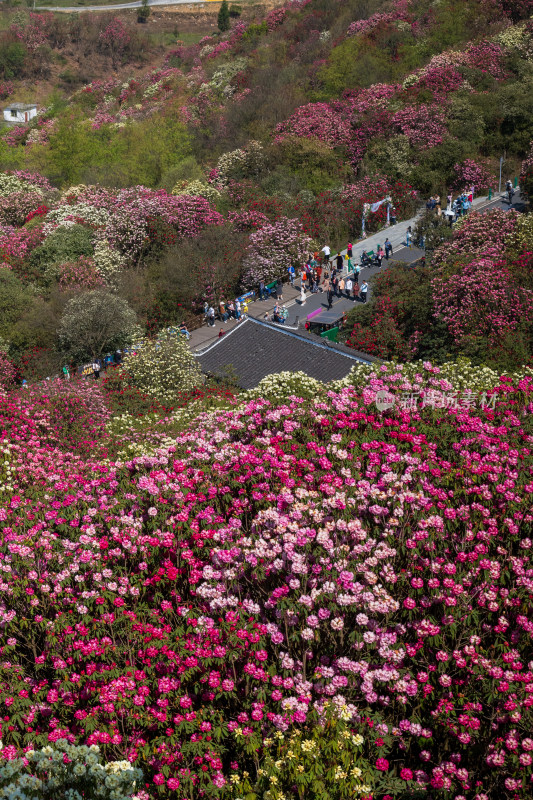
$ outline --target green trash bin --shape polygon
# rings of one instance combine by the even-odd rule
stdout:
[[[489,192],[488,196],[489,202],[492,198],[492,188],[489,188]]]
[[[515,177],[514,180],[514,188],[517,188],[518,184],[518,179],[519,181],[518,177]]]

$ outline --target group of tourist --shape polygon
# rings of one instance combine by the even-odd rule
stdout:
[[[206,321],[209,326],[214,327],[217,316],[224,324],[231,319],[239,321],[247,317],[248,305],[237,298],[228,302],[221,300],[218,304],[218,315],[215,311],[214,307],[208,303],[204,303],[204,316]]]
[[[368,290],[368,284],[364,281],[360,284],[360,273],[362,268],[370,265],[370,259],[364,250],[358,265],[353,263],[353,245],[348,243],[346,255],[342,255],[340,251],[332,258],[331,249],[327,244],[322,249],[323,257],[320,262],[318,252],[311,253],[301,271],[301,290],[300,303],[305,302],[305,293],[308,289],[311,293],[326,292],[328,301],[328,310],[332,307],[334,297],[351,299],[366,302]],[[385,251],[381,249],[381,258],[385,257]],[[346,265],[347,275],[343,274]]]
[[[431,196],[426,204],[427,211],[434,211],[438,217],[444,216],[450,227],[461,217],[466,216],[473,206],[474,186],[469,189],[464,191],[454,199],[451,191],[447,196],[445,210],[442,209],[441,199],[439,195]]]

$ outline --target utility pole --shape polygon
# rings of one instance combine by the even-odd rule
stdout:
[[[500,161],[499,180],[499,193],[501,193],[502,175],[502,166],[506,163],[505,160],[505,153],[504,151],[504,155],[500,157]]]

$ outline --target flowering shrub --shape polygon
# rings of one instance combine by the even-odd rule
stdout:
[[[24,25],[16,22],[11,25],[10,30],[25,46],[29,50],[34,52],[47,43],[47,33],[46,28],[51,15],[38,14],[30,12],[28,21]]]
[[[507,265],[494,259],[481,257],[463,265],[452,279],[449,272],[437,274],[433,282],[433,298],[435,313],[445,321],[457,344],[464,343],[465,339],[478,338],[482,341],[487,341],[491,347],[500,347],[506,338],[520,326],[533,324],[533,292],[516,284]]]
[[[272,31],[283,23],[286,17],[287,13],[287,9],[283,7],[273,9],[267,14],[266,18],[266,22],[268,30]]]
[[[27,750],[22,758],[12,758],[0,765],[0,797],[11,798],[16,796],[20,800],[43,800],[60,795],[70,798],[82,797],[106,800],[127,800],[132,797],[142,776],[142,770],[135,768],[127,761],[121,761],[102,763],[99,746],[73,746],[65,739],[61,739],[39,750]]]
[[[2,81],[0,84],[0,99],[4,100],[12,94],[14,90],[14,84],[10,81]]]
[[[253,230],[262,227],[269,221],[267,216],[262,212],[252,209],[248,210],[228,213],[228,218],[233,224],[237,231],[244,231]]]
[[[149,236],[149,224],[152,219],[156,218],[172,227],[179,239],[195,237],[205,225],[222,223],[222,218],[203,197],[184,195],[176,197],[169,195],[163,190],[154,191],[139,187],[120,191],[116,198],[116,206],[108,224],[100,235],[132,264],[138,259]]]
[[[65,356],[77,363],[81,363],[109,351],[113,352],[126,345],[139,336],[139,328],[136,315],[125,300],[101,289],[96,289],[81,293],[69,300],[62,314],[57,333],[60,347]]]
[[[95,264],[94,260],[83,256],[74,262],[66,262],[60,265],[59,270],[59,287],[64,291],[85,291],[104,287],[106,284]]]
[[[16,193],[27,193],[41,197],[52,188],[49,183],[45,179],[38,175],[31,173],[19,171],[8,173],[6,172],[0,173],[0,197],[4,198]]]
[[[191,195],[205,198],[207,200],[212,203],[216,203],[221,197],[221,193],[213,186],[207,183],[197,180],[188,182],[184,181],[176,184],[172,190],[172,195]]]
[[[445,117],[442,111],[434,106],[422,104],[415,106],[406,106],[393,115],[392,122],[397,128],[399,132],[407,136],[411,145],[425,150],[441,143],[446,132]]]
[[[202,378],[198,364],[192,355],[186,339],[176,334],[166,333],[162,331],[157,338],[143,340],[141,348],[126,356],[120,371],[123,384],[132,386],[142,393],[168,405],[173,401],[180,392],[187,391],[202,383]]]
[[[308,732],[299,728],[286,736],[279,730],[273,736],[263,740],[263,756],[255,785],[250,780],[248,776],[231,775],[236,790],[245,794],[252,789],[260,795],[264,792],[275,800],[288,796],[296,790],[298,798],[310,793],[321,800],[330,800],[368,795],[373,788],[366,781],[374,782],[372,770],[361,756],[361,746],[364,742],[364,737],[353,733],[346,721],[338,717],[335,711],[326,715],[327,725],[318,725]]]
[[[264,150],[262,144],[253,140],[247,143],[246,148],[237,149],[222,155],[217,162],[217,179],[220,184],[224,185],[232,178],[239,178],[255,176],[263,169],[264,163]]]
[[[358,34],[367,35],[379,27],[385,26],[400,20],[404,20],[408,19],[408,9],[409,3],[405,0],[400,0],[396,4],[396,10],[387,13],[379,12],[372,15],[366,19],[361,19],[351,23],[347,31],[347,38]]]
[[[281,142],[286,138],[292,136],[307,138],[315,138],[331,147],[348,145],[351,137],[351,131],[349,123],[339,112],[335,110],[327,103],[311,103],[298,108],[290,118],[276,127],[274,142]]]
[[[257,286],[261,279],[267,283],[278,277],[285,277],[288,265],[300,266],[303,262],[310,249],[311,239],[304,234],[302,225],[299,220],[281,217],[273,223],[266,224],[250,235],[250,243],[247,249],[243,265],[245,270],[243,281],[245,287]]]
[[[454,165],[455,178],[452,187],[455,191],[462,191],[471,187],[477,192],[483,189],[496,188],[496,177],[490,173],[486,167],[477,163],[470,158],[459,164]]]
[[[4,225],[10,225],[14,227],[19,227],[23,225],[37,208],[41,205],[41,193],[22,191],[17,191],[10,194],[0,197],[0,222]]]

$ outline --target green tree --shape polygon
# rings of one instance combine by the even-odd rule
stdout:
[[[0,74],[3,79],[7,79],[18,78],[23,69],[27,53],[26,49],[20,41],[0,43]]]
[[[30,289],[24,286],[17,276],[9,269],[0,269],[0,337],[5,340],[9,341],[13,326],[23,315],[27,309],[31,306],[32,300],[32,293]]]
[[[58,333],[59,348],[66,358],[77,363],[99,356],[105,352],[122,348],[132,341],[140,332],[135,313],[125,300],[104,290],[95,290],[75,296],[67,303],[59,324]]]
[[[228,5],[227,0],[222,0],[221,6],[219,11],[217,23],[219,29],[222,33],[230,29],[230,14]]]
[[[142,0],[142,4],[138,12],[138,20],[142,22],[146,22],[151,14],[151,10],[148,4],[148,0]]]
[[[49,235],[44,243],[32,251],[29,261],[36,273],[35,278],[47,285],[51,284],[57,276],[57,266],[63,263],[76,261],[80,256],[88,257],[93,255],[94,250],[93,241],[93,232],[88,228],[80,224],[76,224],[69,227],[59,227],[53,233]]]

